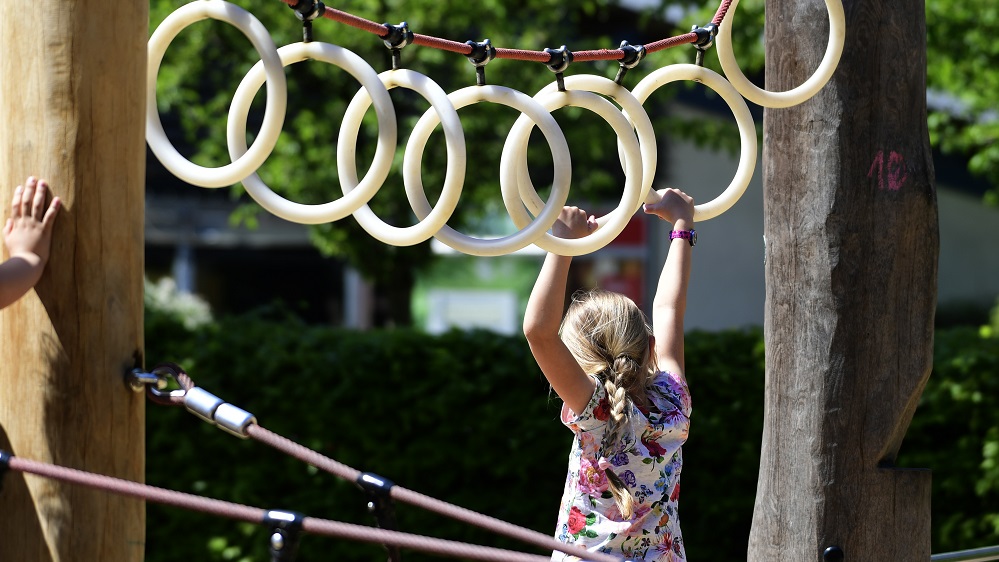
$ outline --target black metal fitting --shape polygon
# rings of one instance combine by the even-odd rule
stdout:
[[[398,25],[394,25],[387,23],[382,24],[387,28],[387,34],[380,36],[386,47],[392,50],[399,50],[413,42],[414,36],[413,32],[409,28],[407,22],[403,21]]]
[[[271,562],[293,562],[298,549],[304,516],[300,513],[280,510],[270,510],[264,514],[263,522],[271,531],[269,538],[269,550],[271,557]]]
[[[694,44],[696,48],[703,50],[711,47],[718,32],[718,26],[712,22],[702,27],[692,26],[691,32],[695,33],[698,39]]]
[[[10,460],[13,456],[9,451],[0,450],[0,490],[2,487],[4,477],[9,470],[9,466]]]
[[[467,57],[468,59],[475,68],[476,74],[476,84],[482,86],[486,84],[485,79],[485,65],[495,58],[496,54],[496,50],[491,44],[490,39],[485,39],[481,42],[478,42],[470,40],[465,43],[471,47],[471,52]]]
[[[400,68],[400,53],[401,49],[410,44],[414,38],[414,33],[408,28],[408,23],[404,21],[398,25],[394,25],[387,23],[382,24],[388,29],[386,34],[381,36],[385,45],[391,52],[391,57],[392,69],[396,70]]]
[[[624,56],[619,60],[619,64],[623,67],[630,69],[635,67],[644,59],[646,52],[644,45],[631,45],[626,41],[622,41],[619,48],[624,52]]]
[[[843,562],[845,559],[845,554],[843,550],[838,546],[829,546],[823,553],[823,562]]]
[[[695,64],[698,66],[703,66],[703,60],[705,51],[713,45],[714,39],[717,34],[718,26],[713,23],[711,23],[703,27],[692,26],[691,32],[697,34],[697,40],[693,43],[697,52],[695,56]]]
[[[396,485],[392,481],[378,475],[368,472],[359,475],[356,482],[366,493],[368,501],[367,505],[369,510],[374,516],[379,528],[393,531],[398,530],[394,510],[394,505],[390,496],[390,490]],[[384,545],[388,553],[390,562],[401,562],[401,554],[398,546]]]
[[[360,474],[356,482],[364,491],[371,493],[375,493],[388,496],[390,491],[395,485],[391,480],[370,472],[365,472]]]
[[[544,52],[549,54],[550,58],[546,65],[551,71],[556,73],[557,86],[559,91],[565,91],[564,80],[564,72],[573,61],[573,55],[564,44],[558,49],[545,48]]]
[[[573,61],[573,54],[567,49],[565,45],[563,45],[557,49],[545,48],[544,52],[549,54],[550,58],[546,65],[552,71],[556,73],[563,73]]]
[[[325,6],[322,1],[312,0],[300,0],[294,5],[289,5],[289,7],[295,11],[298,18],[303,21],[310,21],[322,16],[325,12]]]
[[[625,53],[619,61],[619,70],[613,82],[620,84],[628,70],[637,66],[644,58],[647,53],[644,45],[631,45],[626,41],[622,41],[619,48]]]
[[[294,10],[299,20],[303,22],[303,41],[308,42],[312,41],[312,21],[321,16],[325,13],[326,8],[322,1],[315,0],[299,0],[296,4],[288,7]]]

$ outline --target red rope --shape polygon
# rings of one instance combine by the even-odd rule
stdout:
[[[448,40],[426,35],[418,34],[414,34],[413,44],[424,46],[461,54],[466,56],[470,55],[472,51],[472,47],[464,43]]]
[[[731,4],[731,0],[722,0],[720,5],[713,19],[712,18],[712,23],[716,25],[721,25],[722,22],[729,9]]]
[[[650,54],[669,48],[684,44],[688,44],[696,42],[698,38],[696,33],[690,32],[690,33],[661,40],[645,45],[646,52]]]
[[[265,509],[199,496],[125,480],[11,456],[8,467],[12,470],[67,482],[126,496],[255,524],[261,524],[267,512]],[[307,517],[302,520],[302,530],[311,534],[350,539],[362,542],[381,544],[424,551],[448,557],[481,560],[493,562],[546,562],[550,557],[530,554],[362,526],[336,521]]]
[[[386,26],[342,11],[327,7],[323,13],[323,17],[372,33],[380,37],[385,37],[388,33]],[[465,43],[427,35],[413,34],[413,44],[461,54],[467,56],[471,54],[472,48]],[[496,48],[496,58],[546,63],[550,61],[550,55],[543,51],[503,48]],[[625,55],[624,51],[617,49],[600,49],[572,52],[573,61],[584,62],[602,60],[621,60]],[[648,54],[681,45],[696,42],[698,36],[692,32],[658,40],[645,46]],[[720,26],[731,4],[731,0],[722,0],[711,23]],[[299,0],[280,0],[293,8]]]

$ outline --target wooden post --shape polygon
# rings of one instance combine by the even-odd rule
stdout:
[[[148,0],[67,0],[56,3],[4,2],[0,4],[0,194],[3,217],[8,215],[13,188],[31,174],[46,178],[65,204],[55,224],[50,262],[39,284],[20,301],[0,312],[0,446],[18,456],[139,481],[144,477],[144,397],[125,388],[123,375],[134,366],[141,366],[143,345],[144,96]],[[0,500],[0,560],[13,562],[140,561],[144,555],[145,507],[138,501],[12,472],[5,475]]]
[[[928,470],[904,470],[893,464],[931,368],[938,253],[937,209],[926,117],[924,2],[907,0],[846,0],[846,47],[833,80],[814,98],[796,108],[767,110],[764,119],[764,172],[767,299],[765,329],[767,362],[762,459],[749,550],[750,561],[919,561],[930,557],[930,475]],[[782,91],[800,84],[816,68],[826,47],[828,21],[823,1],[771,0],[766,8],[767,88]]]

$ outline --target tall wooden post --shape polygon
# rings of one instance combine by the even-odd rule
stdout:
[[[18,456],[141,481],[144,475],[144,401],[125,387],[122,375],[142,360],[143,338],[144,96],[148,0],[67,0],[54,3],[0,2],[0,198],[6,216],[14,187],[31,174],[46,178],[65,204],[55,224],[50,262],[36,289],[0,313],[0,446]],[[141,561],[144,553],[145,513],[144,503],[18,473],[7,473],[0,496],[0,560],[14,562]]]
[[[914,561],[930,559],[930,472],[895,468],[894,461],[931,368],[938,248],[937,210],[926,118],[924,2],[908,0],[845,0],[847,43],[835,77],[816,97],[797,107],[766,111],[764,121],[764,175],[766,256],[766,413],[761,466],[749,551],[751,561]],[[769,0],[767,7],[767,88],[784,91],[798,85],[816,68],[826,47],[828,21],[822,0]]]

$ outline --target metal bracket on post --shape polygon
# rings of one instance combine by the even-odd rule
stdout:
[[[269,550],[271,557],[271,562],[293,562],[297,553],[304,516],[296,512],[276,510],[272,510],[265,513],[263,522],[271,531],[269,538]]]
[[[394,505],[390,496],[391,489],[395,484],[391,481],[372,473],[365,472],[360,475],[356,482],[366,493],[368,498],[368,509],[374,516],[379,528],[393,531],[398,530],[394,510]],[[385,545],[390,562],[401,562],[401,554],[398,546]]]
[[[13,456],[9,451],[0,450],[0,490],[2,490],[3,481],[5,476],[9,470],[9,466],[10,460]]]

